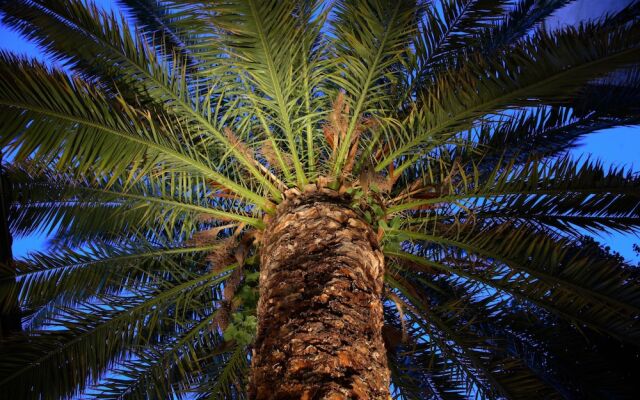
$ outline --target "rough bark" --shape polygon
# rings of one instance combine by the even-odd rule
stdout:
[[[9,225],[8,218],[11,192],[10,189],[10,183],[3,172],[2,163],[2,154],[0,151],[0,265],[9,265],[12,261],[12,238],[9,229]],[[0,338],[4,337],[21,329],[21,321],[17,303],[17,299],[4,299],[13,306],[10,310],[6,311],[4,304],[0,301]],[[0,270],[0,291],[3,285],[12,285],[15,278],[9,274],[7,277],[7,271]]]
[[[389,395],[389,373],[382,335],[383,311],[381,299],[384,273],[384,259],[375,234],[371,227],[348,207],[348,198],[328,189],[320,189],[287,199],[278,208],[277,214],[265,230],[261,246],[260,300],[258,306],[258,328],[252,363],[252,377],[249,391],[251,399],[387,399]]]

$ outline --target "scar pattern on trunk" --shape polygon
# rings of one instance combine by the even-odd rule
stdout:
[[[348,206],[349,198],[329,189],[321,189],[289,198],[279,205],[277,214],[264,232],[261,248],[260,300],[258,306],[258,330],[254,350],[250,391],[250,399],[387,399],[389,395],[389,375],[385,349],[382,337],[383,311],[381,300],[384,272],[384,258],[373,229]]]

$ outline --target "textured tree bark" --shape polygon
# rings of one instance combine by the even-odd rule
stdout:
[[[258,328],[252,363],[252,373],[249,391],[251,399],[387,399],[389,395],[389,373],[382,335],[383,311],[381,299],[384,273],[384,259],[375,234],[371,227],[348,207],[348,199],[327,188],[291,197],[278,206],[277,216],[269,222],[262,239],[261,252],[260,298],[258,306]]]
[[[10,190],[10,183],[3,172],[2,165],[2,154],[0,151],[0,264],[5,265],[9,265],[12,261],[12,238],[9,229],[8,217],[11,191]],[[5,311],[5,306],[0,301],[0,338],[4,337],[14,332],[21,330],[21,321],[17,303],[17,299],[4,299],[13,306],[9,311]],[[0,290],[2,285],[10,285],[15,278],[0,270]]]

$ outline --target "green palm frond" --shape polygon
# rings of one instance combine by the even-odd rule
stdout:
[[[455,355],[450,357],[454,362],[449,369],[443,368],[442,362],[432,355],[432,365],[443,382],[447,379],[455,381],[456,376],[467,374],[478,380],[478,386],[483,389],[478,394],[480,398],[494,398],[498,393],[503,396],[518,398],[552,398],[556,395],[550,386],[527,365],[526,361],[514,356],[505,339],[492,332],[486,332],[489,321],[493,325],[499,324],[499,319],[491,316],[489,312],[497,312],[507,305],[498,294],[488,295],[482,292],[482,288],[453,279],[438,281],[435,288],[429,291],[429,312],[435,316],[429,319],[428,334],[438,337],[442,336],[440,344],[443,348],[442,352],[449,352]],[[424,290],[424,285],[418,281],[410,282],[404,279],[400,290],[416,293]],[[418,353],[416,362],[425,362],[422,358],[425,354]],[[455,394],[465,394],[469,397],[471,389],[467,389],[467,393],[452,392]],[[490,382],[493,389],[485,387]],[[410,318],[421,318],[415,315]],[[426,320],[417,324],[425,324]]]
[[[395,149],[376,165],[376,170],[381,171],[398,157],[409,154],[410,149],[413,155],[398,166],[397,171],[401,172],[419,158],[421,154],[447,141],[460,131],[470,128],[474,120],[508,109],[544,103],[551,104],[568,100],[583,85],[607,72],[634,62],[639,51],[635,24],[614,28],[594,24],[552,33],[539,31],[534,35],[520,41],[516,47],[504,50],[500,57],[487,58],[474,52],[460,61],[461,67],[453,67],[433,75],[433,84],[418,96],[418,100],[425,104],[416,108],[407,118],[407,127],[389,142]],[[504,68],[509,65],[518,65],[518,71],[511,71]]]
[[[29,317],[29,325],[39,326],[51,314],[55,315],[58,308],[71,306],[81,301],[85,301],[95,296],[117,294],[127,291],[135,291],[143,289],[158,276],[181,272],[180,265],[189,262],[192,254],[212,252],[212,246],[177,248],[156,247],[143,243],[128,243],[120,246],[116,243],[105,243],[100,245],[94,244],[86,250],[76,251],[69,249],[59,249],[55,256],[36,253],[16,265],[15,275],[18,280],[15,286],[18,297],[26,309],[38,310]]]
[[[459,238],[443,235],[435,235],[401,232],[417,240],[424,240],[434,244],[425,251],[426,262],[407,255],[413,262],[422,263],[454,273],[458,271],[469,279],[476,279],[531,301],[538,306],[545,307],[571,321],[576,321],[633,343],[637,343],[639,331],[634,319],[640,311],[636,272],[627,268],[620,268],[615,260],[595,258],[590,248],[581,249],[572,246],[570,241],[557,238],[549,234],[535,233],[525,228],[515,229],[503,226],[470,232]],[[404,256],[402,252],[391,250],[389,254]]]
[[[15,356],[29,357],[27,366],[17,371],[3,371],[2,385],[11,384],[19,388],[21,392],[16,392],[16,397],[27,398],[33,387],[44,387],[49,382],[56,382],[55,386],[48,387],[47,398],[57,398],[68,392],[85,387],[84,373],[89,372],[91,379],[95,381],[111,362],[124,358],[128,347],[149,343],[162,339],[159,329],[162,328],[164,318],[184,320],[185,312],[193,307],[190,303],[197,302],[198,295],[209,290],[211,286],[221,282],[228,276],[215,279],[221,273],[216,271],[175,282],[167,281],[158,283],[160,291],[139,291],[134,299],[130,296],[105,298],[103,306],[99,302],[85,303],[59,318],[55,326],[59,328],[52,332],[44,331],[39,334],[33,334],[23,339],[16,339],[6,350],[11,352],[4,355],[5,365]],[[56,368],[62,362],[68,365],[65,369]],[[41,370],[47,370],[49,375],[44,377]],[[73,361],[72,364],[61,360]]]
[[[478,35],[476,46],[481,47],[483,52],[490,54],[506,46],[525,36],[533,29],[544,23],[545,19],[561,9],[574,0],[522,0],[515,3],[505,14],[499,24],[495,23],[484,29]]]
[[[478,35],[492,27],[507,14],[508,1],[462,0],[449,0],[438,4],[434,3],[429,8],[425,22],[416,41],[416,54],[419,67],[423,74],[432,69],[443,59],[447,59],[452,53],[456,53],[462,48],[467,48],[474,44],[472,40],[477,40]],[[507,28],[508,23],[499,25],[503,29]],[[422,76],[416,77],[419,81]]]
[[[200,18],[203,13],[196,7],[176,1],[150,0],[118,0],[120,4],[132,13],[138,25],[144,27],[144,31],[156,33],[154,39],[171,50],[186,56],[190,64],[201,61],[195,48],[206,35],[202,32],[208,28],[207,23]]]
[[[145,399],[150,397],[167,398],[173,397],[186,398],[194,391],[192,387],[194,382],[201,382],[204,375],[201,370],[204,366],[203,361],[209,360],[218,353],[217,357],[221,358],[228,350],[228,343],[222,341],[215,331],[211,331],[218,313],[212,313],[180,334],[171,345],[147,348],[135,351],[130,359],[123,362],[115,371],[115,376],[109,378],[95,386],[94,391],[96,398],[105,399]]]
[[[222,198],[201,179],[182,175],[166,174],[127,183],[128,177],[120,178],[108,175],[94,176],[88,175],[78,181],[68,174],[32,174],[27,171],[9,171],[15,190],[15,196],[21,203],[12,210],[11,221],[12,231],[21,236],[44,230],[55,234],[54,239],[78,241],[101,237],[106,240],[111,234],[117,237],[126,233],[153,232],[154,236],[172,240],[180,237],[189,238],[208,221],[233,222],[259,227],[264,226],[262,221],[243,209],[243,203],[237,200]]]
[[[449,169],[442,169],[438,181],[447,183],[439,184],[432,182],[429,171],[424,174],[425,180],[412,183],[417,187],[414,194],[409,193],[401,194],[393,200],[398,203],[389,207],[386,214],[391,215],[407,210],[433,209],[433,211],[425,210],[414,216],[408,216],[407,221],[418,226],[424,223],[424,230],[429,231],[431,226],[441,223],[482,219],[485,212],[499,220],[503,215],[513,222],[520,220],[533,221],[565,231],[574,232],[575,227],[598,230],[617,229],[631,231],[638,229],[640,197],[637,192],[638,176],[622,168],[606,170],[599,162],[586,161],[582,162],[563,158],[544,161],[531,160],[526,163],[500,162],[488,172],[480,169],[482,162],[470,166],[467,170],[459,165]]]
[[[116,91],[140,93],[155,103],[161,103],[163,111],[179,116],[183,127],[187,127],[179,133],[191,148],[201,147],[202,135],[213,137],[232,153],[237,160],[277,195],[277,191],[256,167],[256,162],[241,151],[230,140],[210,117],[211,101],[226,82],[197,82],[196,88],[210,95],[204,99],[192,92],[193,87],[186,73],[186,66],[179,56],[170,54],[166,55],[151,47],[144,37],[134,34],[124,18],[104,13],[95,8],[85,8],[81,0],[45,2],[42,6],[29,6],[25,4],[15,4],[16,9],[8,10],[17,21],[30,36],[45,43],[65,43],[55,38],[76,34],[85,37],[86,50],[73,45],[58,52],[53,46],[48,50],[54,54],[75,55],[71,60],[79,70],[84,70],[91,76],[97,74],[103,79],[116,81]]]
[[[396,2],[378,1],[344,1],[336,3],[336,12],[333,23],[335,42],[335,56],[338,62],[336,71],[332,76],[332,80],[337,87],[345,91],[345,97],[352,110],[349,116],[349,122],[337,149],[332,172],[335,176],[344,166],[353,140],[354,132],[363,115],[385,113],[394,85],[398,84],[399,76],[398,65],[402,64],[402,56],[408,49],[411,36],[415,33],[417,21],[422,7],[416,7],[416,1],[400,1]]]
[[[220,174],[202,152],[182,145],[180,132],[166,120],[159,121],[148,113],[143,113],[127,104],[120,98],[110,99],[79,79],[67,77],[63,72],[49,70],[40,64],[19,59],[4,53],[0,60],[0,69],[7,78],[0,88],[0,104],[25,110],[18,119],[11,118],[11,113],[2,121],[3,128],[12,133],[3,137],[2,144],[19,148],[18,159],[29,157],[56,163],[57,168],[63,168],[67,165],[79,163],[81,173],[90,166],[122,176],[129,166],[137,167],[143,175],[158,162],[179,171],[196,173],[244,195],[262,205],[266,204],[263,198]],[[79,151],[79,146],[83,146],[84,152]],[[51,125],[52,119],[57,125]]]
[[[312,90],[308,85],[304,88],[303,83],[311,77],[310,69],[322,68],[317,57],[309,57],[308,53],[302,53],[320,34],[319,30],[314,28],[312,13],[321,6],[319,2],[284,1],[276,2],[250,1],[228,2],[212,9],[216,16],[213,21],[225,34],[222,40],[228,44],[229,56],[234,68],[240,68],[247,78],[252,89],[260,93],[260,97],[254,98],[255,104],[264,114],[259,116],[263,131],[276,152],[280,152],[281,145],[276,139],[287,145],[286,153],[290,155],[298,186],[307,182],[301,159],[303,145],[301,133],[305,126],[304,119],[310,117],[301,113],[300,105],[310,94],[300,89]],[[308,73],[299,79],[304,67]],[[283,169],[288,175],[288,167],[283,165]],[[270,117],[276,118],[273,122]]]
[[[428,294],[429,313],[445,316],[446,325],[451,325],[462,342],[470,351],[477,352],[482,363],[489,366],[489,371],[495,372],[495,378],[504,383],[507,390],[516,390],[511,396],[517,398],[553,398],[566,396],[566,389],[560,382],[566,382],[565,368],[574,361],[566,359],[571,353],[554,352],[558,345],[558,334],[570,341],[576,358],[592,356],[586,348],[598,349],[609,345],[586,333],[583,329],[553,318],[548,325],[550,316],[528,299],[510,295],[495,284],[499,281],[510,282],[514,280],[514,276],[504,275],[505,271],[485,271],[500,276],[492,281],[484,281],[464,273],[479,268],[480,264],[467,267],[466,271],[454,268],[448,270],[456,261],[443,255],[441,266],[417,256],[409,256],[411,263],[402,262],[392,269],[394,277],[403,281],[404,288],[409,287],[413,297],[418,293]],[[616,371],[602,380],[596,391],[609,390],[613,393],[623,393],[627,387],[622,382],[626,374],[624,365],[615,366],[617,359],[600,358],[591,360],[595,365],[587,366],[573,377],[579,381],[580,392],[591,385],[587,379],[599,379],[592,375],[598,367]],[[585,242],[591,249],[589,254],[591,258],[608,258],[590,244]],[[440,268],[441,272],[428,288],[424,279]],[[468,265],[468,257],[460,257],[458,262]],[[425,318],[425,323],[432,322],[434,318]],[[607,351],[615,351],[615,344]],[[455,373],[451,372],[447,376],[454,377]],[[608,262],[617,262],[612,257]],[[415,301],[409,296],[407,301]],[[624,398],[629,394],[620,394]],[[626,359],[620,355],[620,360]]]

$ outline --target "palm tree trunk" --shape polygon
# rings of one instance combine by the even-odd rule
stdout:
[[[12,238],[9,229],[8,214],[11,197],[10,184],[3,171],[2,164],[2,152],[0,152],[0,265],[9,265],[12,261]],[[17,299],[4,299],[13,306],[7,311],[5,305],[0,302],[0,338],[5,337],[14,332],[21,330],[21,320],[17,303]],[[7,276],[5,270],[0,270],[0,287],[3,285],[12,285],[12,276]]]
[[[262,239],[261,253],[260,298],[258,306],[258,327],[252,362],[250,399],[387,399],[389,395],[389,373],[382,335],[383,311],[381,299],[384,273],[384,260],[373,229],[348,207],[349,199],[327,188],[287,198],[279,207],[277,215],[270,221]]]

